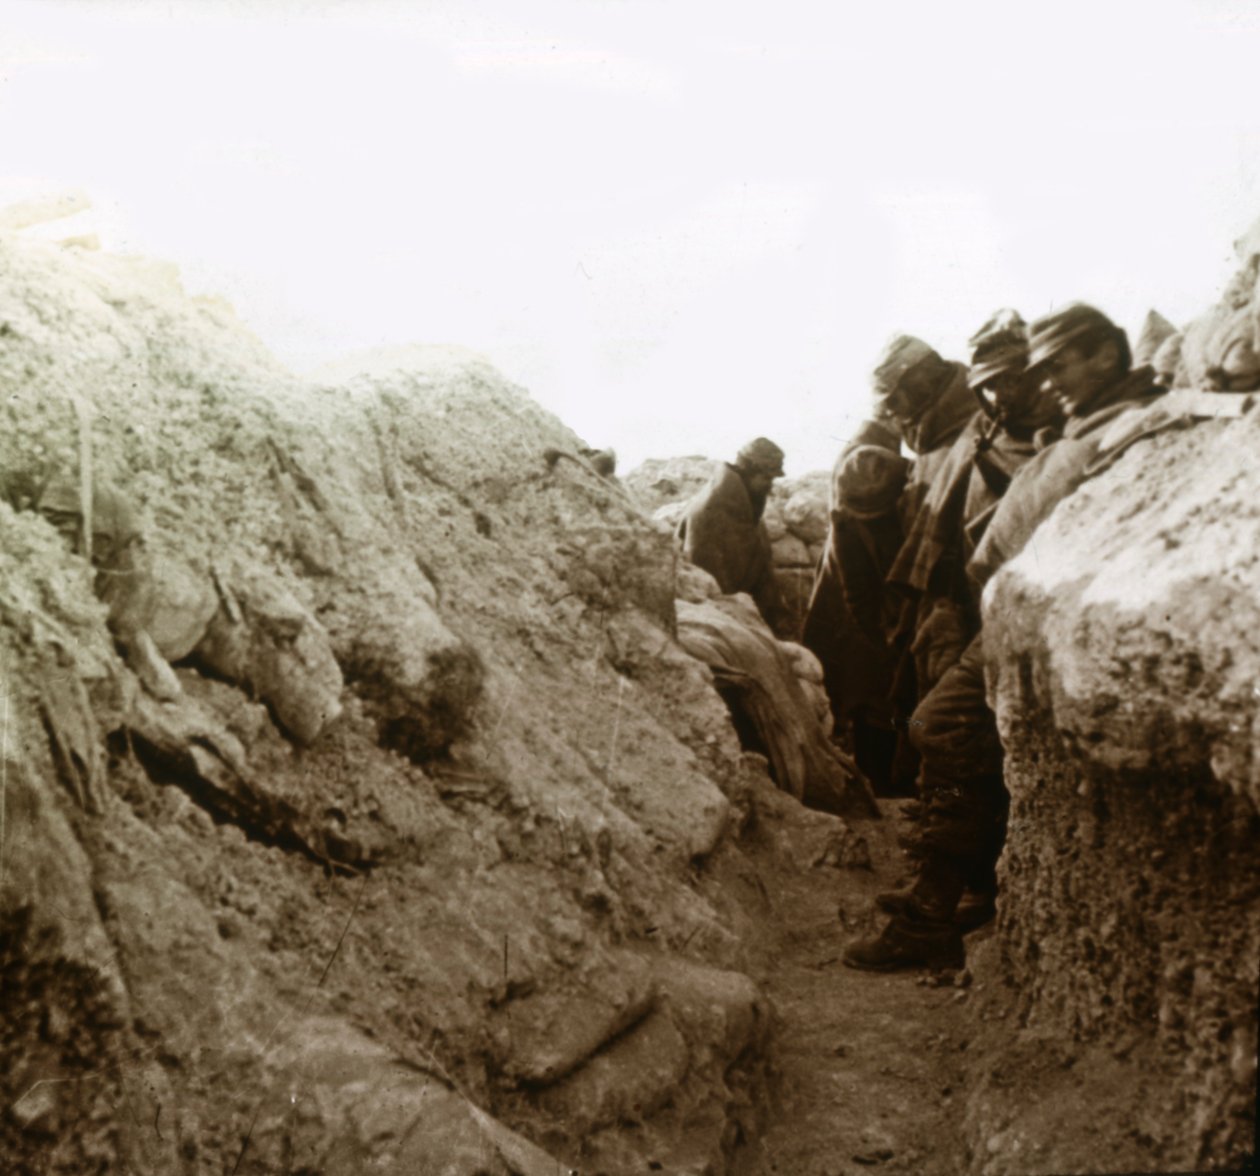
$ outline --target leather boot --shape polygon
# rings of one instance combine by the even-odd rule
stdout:
[[[856,969],[884,972],[910,968],[959,969],[965,963],[965,953],[961,932],[953,923],[897,916],[891,920],[880,935],[850,944],[843,954],[843,964]]]
[[[965,888],[965,873],[959,863],[937,851],[930,851],[922,857],[915,883],[908,890],[881,894],[875,899],[878,906],[892,914],[910,914],[946,923],[950,922]]]
[[[984,925],[996,917],[995,893],[991,891],[978,892],[967,890],[955,909],[953,921],[965,933]],[[890,915],[908,917],[923,917],[915,901],[915,891],[912,887],[903,890],[883,892],[875,896],[874,903],[880,910]]]
[[[889,915],[909,916],[916,912],[914,905],[914,888],[912,886],[901,890],[881,892],[874,897],[874,905],[883,912]]]

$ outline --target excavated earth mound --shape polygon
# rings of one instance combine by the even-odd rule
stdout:
[[[1149,433],[1064,502],[987,589],[984,616],[990,692],[1007,752],[1006,777],[1012,803],[1007,847],[1000,868],[1000,919],[974,967],[990,996],[977,1004],[980,1057],[966,1123],[978,1170],[986,1174],[1233,1169],[1254,1157],[1260,929],[1260,502],[1260,414],[1240,391],[1260,388],[1260,232],[1240,243],[1243,265],[1217,307],[1187,332],[1186,382],[1234,391],[1199,397],[1192,417],[1156,405],[1138,423]]]
[[[1000,979],[1002,1029],[1018,1026],[1018,1048],[1004,1068],[1007,1082],[1022,1058],[1047,1074],[1038,1103],[1013,1107],[996,1073],[983,1081],[972,1103],[973,1131],[988,1142],[986,1172],[1182,1170],[1235,1165],[1254,1148],[1260,918],[1260,768],[1256,761],[1260,673],[1259,418],[1212,422],[1138,443],[1108,472],[1074,494],[992,586],[986,607],[986,647],[993,675],[989,684],[1007,751],[1006,776],[1012,802],[1007,850],[1001,863],[1000,927],[985,965]],[[1061,1127],[1101,1115],[1107,1128],[1088,1140]]]
[[[571,1164],[595,1172],[718,1172],[761,1115],[772,1011],[751,973],[764,966],[750,920],[767,918],[767,897],[736,839],[763,812],[788,825],[808,815],[771,786],[762,759],[742,753],[709,671],[675,643],[676,549],[618,485],[579,460],[580,440],[474,356],[438,348],[409,354],[405,366],[317,386],[284,372],[220,303],[185,297],[168,267],[0,237],[0,471],[0,655],[4,742],[0,843],[2,993],[0,1151],[10,1172],[340,1172],[547,1173]],[[100,516],[121,499],[138,519],[146,574],[121,595],[51,523],[49,486],[63,511]],[[117,633],[141,634],[121,657]]]

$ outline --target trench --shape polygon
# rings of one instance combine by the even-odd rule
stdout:
[[[814,819],[796,835],[801,853],[794,868],[783,869],[761,858],[775,930],[769,931],[772,962],[760,979],[777,1012],[777,1029],[770,1048],[772,1074],[763,1131],[733,1154],[730,1176],[843,1176],[865,1172],[951,1176],[968,1168],[967,1150],[960,1132],[970,1040],[968,1009],[974,990],[971,972],[930,974],[919,971],[881,974],[856,971],[841,964],[841,954],[849,941],[877,930],[882,920],[872,902],[878,892],[905,884],[910,866],[897,838],[907,826],[901,801],[883,801],[884,821],[853,823],[870,848],[870,868],[816,864],[828,836],[825,823]]]

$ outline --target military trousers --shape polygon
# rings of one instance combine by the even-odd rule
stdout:
[[[909,725],[910,739],[921,758],[920,787],[923,810],[920,831],[922,853],[975,889],[992,889],[994,869],[1004,841],[1009,800],[1002,778],[1003,752],[995,718],[986,701],[983,649],[978,636],[917,706]]]

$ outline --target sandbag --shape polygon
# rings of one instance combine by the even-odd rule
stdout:
[[[853,761],[828,740],[794,672],[790,657],[765,624],[747,596],[724,596],[700,603],[678,602],[678,637],[685,650],[709,665],[745,744],[767,756],[773,780],[783,789],[810,807],[843,815],[878,815],[871,787]]]

